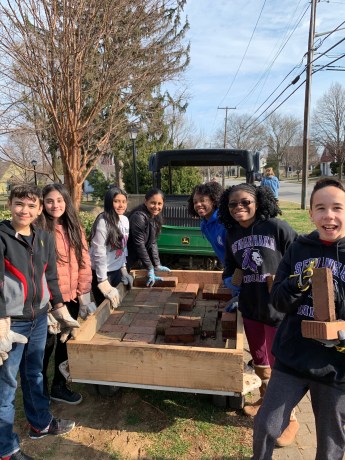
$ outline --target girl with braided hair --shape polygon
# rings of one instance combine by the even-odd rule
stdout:
[[[274,275],[279,264],[289,245],[297,238],[297,234],[285,221],[276,218],[281,212],[273,193],[269,188],[246,184],[238,184],[225,190],[220,200],[218,215],[221,223],[226,227],[227,231],[225,250],[225,265],[223,275],[223,279],[226,286],[233,290],[233,294],[238,294],[238,307],[242,314],[244,327],[253,361],[255,372],[260,378],[262,382],[260,389],[260,399],[252,404],[244,407],[244,413],[249,416],[255,416],[261,405],[271,373],[274,360],[271,350],[274,337],[284,315],[278,312],[272,307],[267,281],[268,275]],[[288,445],[293,441],[298,429],[298,423],[293,415],[290,424],[277,441],[278,445]],[[243,279],[240,288],[233,286],[231,282],[235,269],[241,269],[243,273]]]

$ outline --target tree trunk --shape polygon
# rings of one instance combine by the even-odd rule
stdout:
[[[72,201],[75,206],[76,209],[79,210],[82,196],[82,183],[78,183],[78,179],[79,171],[73,171],[69,169],[68,168],[66,164],[64,162],[64,184],[66,187],[71,197]]]

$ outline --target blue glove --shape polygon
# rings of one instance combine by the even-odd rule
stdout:
[[[154,269],[153,267],[148,270],[148,280],[146,284],[147,287],[153,287],[156,281],[162,281],[162,279],[161,277],[157,277],[154,273]]]
[[[155,266],[155,271],[164,272],[172,272],[170,271],[172,270],[167,267],[160,265],[156,267]]]
[[[237,296],[235,298],[234,296],[226,306],[225,309],[226,312],[233,312],[237,310],[238,306],[238,300],[239,300]]]
[[[232,292],[233,297],[238,297],[240,293],[241,289],[241,287],[235,286],[232,283],[232,277],[227,277],[229,278],[225,278],[223,281],[226,287],[229,288]]]

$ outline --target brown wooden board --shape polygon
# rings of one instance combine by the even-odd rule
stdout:
[[[112,313],[108,301],[104,301],[95,314],[82,323],[76,339],[68,341],[67,346],[71,380],[83,382],[117,382],[127,385],[141,385],[149,387],[188,389],[213,392],[236,392],[241,393],[243,389],[243,328],[241,315],[237,314],[237,334],[230,350],[225,348],[225,341],[220,337],[221,331],[216,330],[216,339],[206,339],[205,346],[202,346],[202,340],[197,340],[199,346],[148,343],[126,342],[120,341],[116,333],[102,333],[98,331]],[[221,282],[221,272],[183,271],[173,271],[173,276],[178,276],[179,282],[190,283],[198,283],[202,289],[203,284],[210,283],[216,284]],[[134,321],[139,317],[144,321],[147,314],[147,321],[153,320],[158,317],[147,312],[142,314],[140,306]],[[125,296],[120,308],[125,310],[124,305],[128,304]],[[126,292],[124,288],[119,286],[122,298]],[[133,292],[128,292],[128,299],[135,297]]]

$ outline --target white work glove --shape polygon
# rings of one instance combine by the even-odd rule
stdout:
[[[60,324],[54,317],[50,311],[48,314],[48,332],[51,334],[56,335],[61,332],[60,325]]]
[[[11,326],[11,320],[9,316],[4,318],[0,318],[0,367],[3,363],[8,357],[8,353],[11,351],[13,343],[20,343],[24,344],[27,343],[27,338],[21,334],[13,332],[10,328]]]
[[[107,280],[100,282],[98,285],[99,290],[100,290],[105,298],[109,300],[113,309],[117,308],[120,302],[120,295],[118,290],[112,286],[111,285],[108,280]]]
[[[91,302],[90,293],[91,292],[84,294],[78,296],[79,306],[79,316],[84,320],[95,312],[97,308],[96,304],[93,302]]]
[[[130,289],[133,287],[133,278],[128,272],[126,268],[127,267],[122,267],[121,270],[121,281],[126,287],[127,285],[129,290]]]
[[[75,335],[75,329],[80,327],[80,326],[77,320],[73,319],[65,305],[62,306],[62,307],[52,310],[51,313],[56,320],[60,323],[61,329],[61,335],[60,340],[63,344],[67,339],[70,334],[74,339]]]

